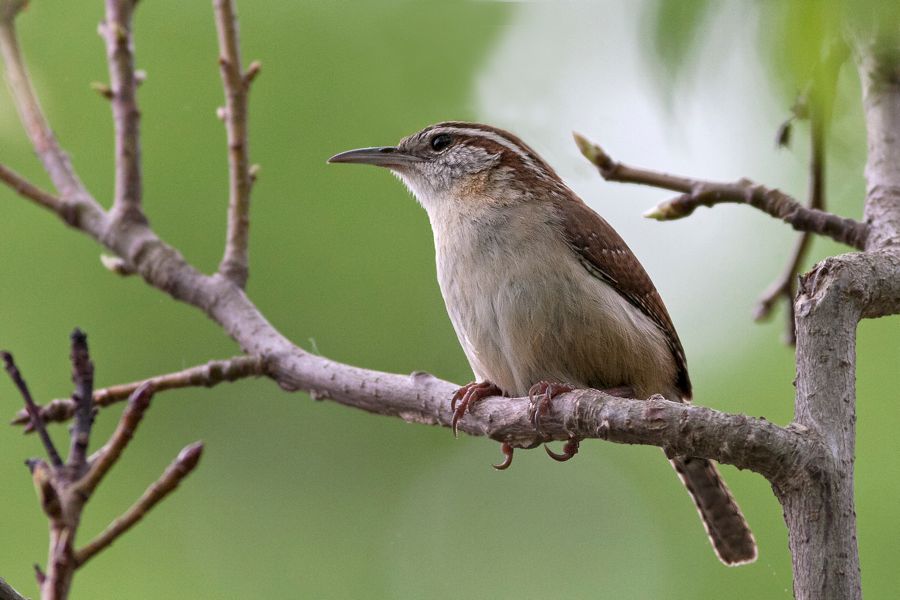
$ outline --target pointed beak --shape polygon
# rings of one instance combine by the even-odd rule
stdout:
[[[422,159],[402,152],[396,147],[387,146],[389,147],[376,147],[356,149],[340,153],[328,159],[327,163],[367,164],[391,168],[403,167],[405,165],[416,162],[421,162]]]

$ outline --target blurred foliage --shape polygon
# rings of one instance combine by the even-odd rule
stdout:
[[[281,391],[267,380],[158,395],[133,443],[87,508],[82,542],[122,511],[187,443],[201,437],[208,447],[200,467],[175,495],[76,576],[73,598],[453,598],[612,597],[620,598],[790,597],[790,564],[780,509],[764,479],[724,469],[761,543],[761,559],[754,566],[725,570],[714,558],[690,502],[658,450],[586,442],[578,459],[560,467],[538,452],[518,452],[514,469],[499,475],[487,465],[498,458],[497,444],[481,439],[452,439],[447,430],[412,426]],[[251,158],[263,167],[254,193],[250,295],[272,322],[303,347],[352,364],[398,372],[422,369],[461,383],[472,377],[448,322],[434,278],[433,247],[425,216],[391,176],[374,169],[325,166],[327,156],[352,147],[389,143],[437,119],[474,118],[471,81],[518,8],[498,3],[246,1],[239,4],[245,60],[260,59],[264,68],[251,93]],[[12,350],[38,399],[68,395],[67,334],[75,324],[88,331],[100,386],[123,382],[240,352],[213,323],[134,279],[121,280],[99,266],[97,245],[0,187],[0,346]],[[136,19],[137,64],[149,74],[140,90],[147,210],[155,229],[202,269],[213,270],[221,253],[227,192],[224,131],[214,112],[222,100],[209,4],[165,1],[140,3]],[[84,180],[102,202],[112,193],[111,130],[107,105],[89,87],[107,78],[102,44],[94,33],[103,8],[96,0],[35,0],[19,22],[23,46],[44,106]],[[886,597],[900,584],[892,553],[900,532],[890,500],[900,494],[896,463],[898,416],[889,401],[898,386],[897,318],[860,325],[858,488],[862,562],[868,594]],[[792,352],[778,344],[781,322],[771,324],[721,323],[722,334],[735,338],[731,354],[712,365],[694,364],[699,396],[716,406],[785,421],[790,415]],[[783,117],[849,4],[759,2],[742,9],[757,23],[774,84],[784,91]],[[36,593],[30,564],[45,560],[45,524],[20,461],[38,452],[37,439],[0,429],[1,574],[28,595]],[[660,69],[685,69],[709,48],[698,44],[719,22],[716,2],[653,2],[637,18],[653,28]],[[832,151],[842,153],[828,179],[839,208],[858,211],[864,146],[854,77],[841,79]],[[0,160],[48,187],[5,93],[0,93]],[[16,412],[20,398],[0,377],[0,415]],[[120,408],[99,413],[96,442],[110,432]],[[708,318],[716,319],[729,292],[723,280],[722,298],[708,302]],[[819,255],[845,250],[828,242],[816,242]],[[762,280],[782,266],[761,264]],[[731,269],[733,277],[749,277],[747,269]],[[673,86],[689,82],[666,74]]]

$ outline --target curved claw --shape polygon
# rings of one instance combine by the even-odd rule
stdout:
[[[553,398],[561,394],[572,391],[574,387],[569,384],[540,381],[532,386],[529,390],[529,398],[531,402],[530,413],[532,424],[536,432],[543,437],[544,434],[541,419],[548,412]]]
[[[455,412],[458,402],[465,396],[467,389],[466,385],[458,389],[454,394],[451,399],[451,405],[450,403],[451,410]]]
[[[458,437],[458,424],[461,419],[468,411],[471,405],[484,398],[497,394],[502,394],[502,391],[495,385],[487,381],[470,383],[460,388],[456,391],[451,399],[451,410],[454,412],[451,420],[451,426],[454,437]]]
[[[491,466],[497,470],[505,470],[512,464],[514,448],[507,443],[505,441],[501,446],[501,450],[505,457],[502,463]]]
[[[579,440],[573,438],[566,443],[563,448],[563,453],[559,454],[554,452],[545,444],[544,448],[549,457],[559,462],[566,462],[575,456],[579,450]]]

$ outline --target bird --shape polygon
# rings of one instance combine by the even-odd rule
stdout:
[[[535,428],[540,432],[540,419],[555,395],[576,388],[594,388],[642,400],[658,393],[674,402],[691,402],[692,390],[685,353],[668,311],[645,269],[617,231],[573,192],[545,160],[513,133],[485,124],[451,121],[431,125],[402,139],[397,146],[366,147],[340,153],[328,159],[330,163],[367,164],[387,168],[403,182],[426,212],[433,231],[438,281],[451,322],[476,379],[459,390],[452,399],[454,434],[458,420],[479,400],[490,395],[532,396]],[[675,456],[669,459],[694,501],[717,557],[729,566],[751,563],[757,558],[757,543],[742,513],[712,460],[697,457]],[[577,439],[565,445],[564,454],[548,453],[558,460],[569,460],[579,448]],[[505,462],[497,468],[509,467],[513,450],[504,444]]]

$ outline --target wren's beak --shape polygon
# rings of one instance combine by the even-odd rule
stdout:
[[[401,167],[407,164],[422,161],[422,159],[402,152],[396,147],[376,147],[356,149],[340,153],[328,159],[327,163],[336,163],[367,164],[391,168]]]

